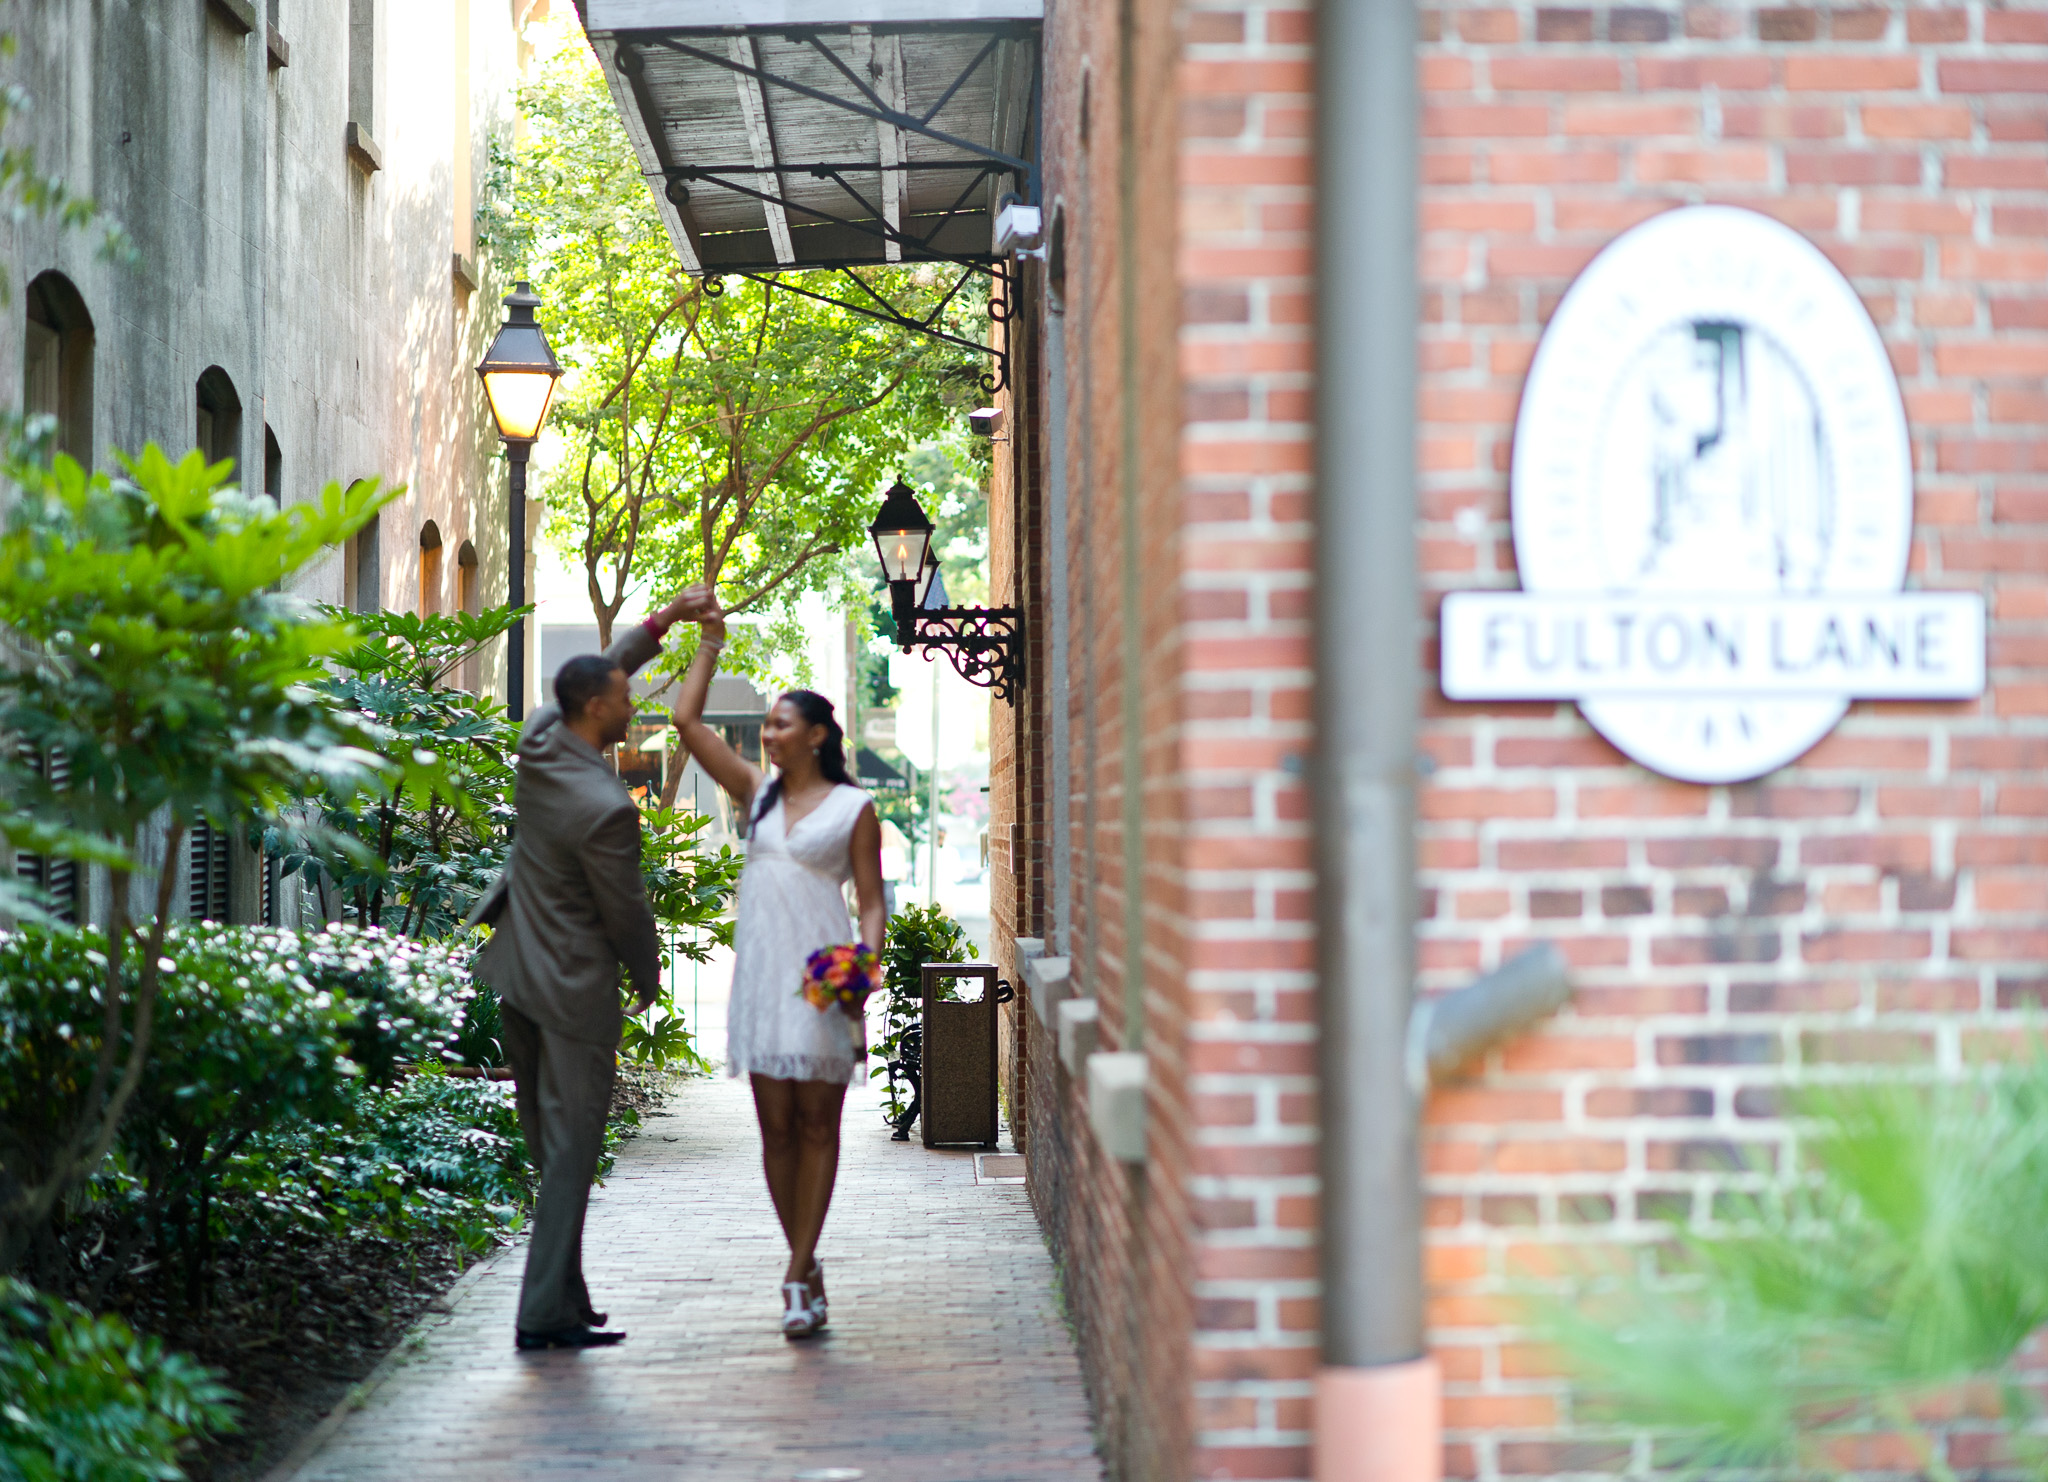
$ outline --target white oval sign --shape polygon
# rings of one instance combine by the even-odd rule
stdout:
[[[1453,699],[1572,697],[1595,728],[1641,764],[1675,778],[1706,783],[1749,779],[1792,761],[1828,732],[1857,695],[1958,697],[1982,690],[1982,600],[1970,594],[1901,594],[1911,538],[1913,486],[1909,437],[1897,382],[1880,337],[1852,287],[1811,243],[1767,216],[1726,206],[1675,209],[1627,232],[1596,257],[1563,298],[1538,346],[1518,414],[1511,474],[1513,537],[1524,593],[1455,594],[1444,604],[1444,692]]]

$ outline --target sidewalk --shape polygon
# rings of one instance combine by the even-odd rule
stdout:
[[[586,1236],[586,1269],[595,1302],[630,1339],[610,1351],[516,1355],[511,1338],[524,1245],[502,1251],[452,1292],[449,1307],[412,1334],[364,1401],[293,1475],[296,1482],[378,1479],[514,1482],[527,1478],[793,1479],[809,1474],[874,1482],[1097,1482],[1101,1478],[1076,1357],[1053,1298],[1053,1269],[1020,1185],[976,1184],[973,1156],[889,1141],[874,1094],[859,1086],[849,1095],[840,1183],[823,1242],[833,1324],[820,1338],[793,1345],[779,1336],[777,1286],[786,1254],[759,1173],[757,1134],[745,1085],[722,1080],[687,1083],[626,1147],[607,1186],[594,1190]]]

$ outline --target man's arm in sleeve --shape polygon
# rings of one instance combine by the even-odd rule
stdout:
[[[663,640],[653,626],[654,620],[630,624],[616,636],[604,653],[604,657],[616,664],[630,677],[662,650]]]
[[[651,1001],[659,992],[662,953],[658,929],[646,897],[642,865],[640,820],[637,810],[628,803],[607,811],[584,839],[579,854],[608,942],[627,971],[635,996],[643,1003]]]

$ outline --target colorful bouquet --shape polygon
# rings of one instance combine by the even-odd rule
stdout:
[[[880,986],[880,962],[875,950],[862,942],[824,947],[812,952],[807,959],[802,994],[820,1013],[838,1005],[858,1019],[868,995]]]

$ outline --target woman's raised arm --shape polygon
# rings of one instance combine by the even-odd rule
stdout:
[[[700,618],[700,644],[681,682],[678,698],[671,713],[684,747],[735,802],[744,817],[764,777],[761,771],[743,758],[701,717],[726,635],[724,615],[714,602],[707,614]]]

